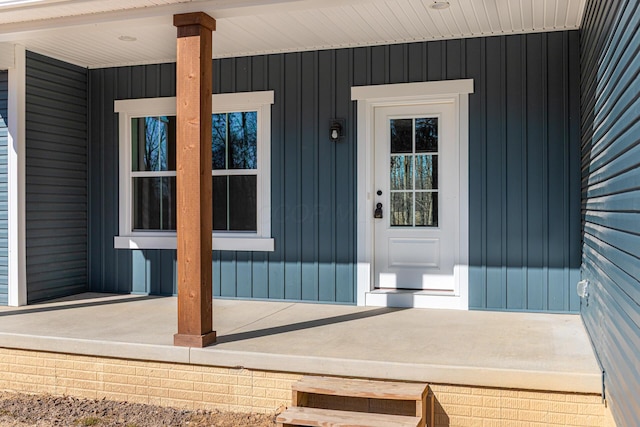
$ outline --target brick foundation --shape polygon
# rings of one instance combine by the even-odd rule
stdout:
[[[272,413],[282,406],[289,405],[291,397],[291,384],[299,379],[302,375],[277,372],[107,358],[0,348],[0,390],[30,393],[45,393],[151,404],[192,409],[215,409],[227,411]],[[436,398],[435,427],[500,426],[542,427],[554,425],[612,427],[610,416],[606,418],[605,407],[598,395],[516,390],[433,384],[432,389]]]

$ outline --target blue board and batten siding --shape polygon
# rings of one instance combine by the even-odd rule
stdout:
[[[583,276],[590,281],[589,297],[581,305],[581,313],[605,372],[605,392],[615,419],[620,426],[636,426],[640,425],[640,295],[640,2],[629,0],[605,1],[593,0],[587,4],[581,37],[582,95],[582,188],[584,229],[583,254]]]
[[[476,92],[470,96],[470,307],[501,310],[578,311],[578,301],[573,290],[579,274],[580,256],[579,87],[578,32],[551,33],[404,44],[214,60],[214,92],[273,90],[276,96],[272,112],[272,230],[276,252],[214,252],[214,295],[350,303],[355,303],[356,221],[356,105],[350,98],[351,86],[473,78]],[[115,99],[175,96],[175,66],[171,64],[90,70],[91,125],[90,164],[90,280],[93,291],[175,293],[175,251],[152,251],[113,250],[113,238],[118,232],[118,122],[112,106]],[[328,130],[330,118],[346,119],[346,138],[339,144],[329,142]]]
[[[7,170],[8,140],[8,72],[0,70],[0,305],[7,305],[8,301],[8,190]]]
[[[27,51],[26,74],[26,264],[28,302],[74,294],[87,290],[87,102],[87,70]]]

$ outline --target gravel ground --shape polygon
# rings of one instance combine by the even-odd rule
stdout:
[[[35,426],[39,427],[66,426],[75,427],[90,426],[105,427],[109,426],[128,427],[186,426],[193,427],[215,426],[220,427],[275,427],[275,415],[201,411],[193,411],[114,401],[81,399],[72,397],[59,397],[47,395],[34,395],[7,393],[0,392],[0,427],[16,427]]]

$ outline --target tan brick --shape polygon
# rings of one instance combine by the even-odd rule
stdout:
[[[127,384],[129,379],[129,376],[121,374],[103,373],[95,378],[99,378],[106,383]]]
[[[552,401],[550,407],[550,412],[560,413],[573,414],[578,414],[578,404],[574,403],[560,402],[556,401]]]
[[[472,407],[470,416],[482,418],[499,419],[501,418],[501,410],[498,408],[474,407]],[[463,415],[462,413],[458,415]]]
[[[252,393],[253,388],[248,386],[246,386],[228,385],[228,392],[229,394],[238,395],[251,395]]]
[[[237,399],[237,404],[243,406],[253,406],[253,397],[251,396],[238,396]]]
[[[484,399],[493,399],[500,400],[498,399],[489,397],[477,396],[469,394],[470,395],[460,395],[454,394],[444,393],[437,396],[438,400],[442,405],[449,404],[475,406],[482,406],[484,402]]]
[[[26,365],[11,365],[10,368],[10,372],[16,373],[31,374],[37,374],[37,368],[36,366]]]
[[[38,367],[36,373],[37,371],[37,375],[42,376],[50,376],[52,377],[56,375],[56,371],[54,368],[46,367],[42,366],[44,367]]]
[[[189,390],[193,390],[194,386],[193,382],[189,381],[176,380],[168,379],[161,379],[161,386],[170,389]]]
[[[61,359],[57,359],[53,361],[53,366],[57,369],[73,369],[73,364],[75,363],[71,360]]]
[[[97,380],[97,376],[96,372],[86,371],[67,370],[67,378],[86,380],[96,381]]]
[[[151,378],[168,378],[169,376],[169,369],[161,368],[149,368],[148,371],[147,376]],[[137,373],[139,368],[136,368],[136,373]]]
[[[578,413],[588,415],[603,416],[605,408],[604,404],[599,403],[597,404],[579,404],[578,409]]]
[[[519,420],[523,421],[542,422],[548,422],[547,417],[549,413],[536,411],[518,410],[518,416]]]
[[[118,374],[125,375],[136,375],[136,367],[120,364],[115,364],[111,363],[103,365],[103,372],[108,373]]]
[[[217,393],[229,393],[229,385],[225,384],[207,383],[194,383],[194,391],[204,392]]]
[[[202,373],[202,382],[209,383],[237,384],[237,377],[229,375],[223,375],[215,373]]]
[[[203,401],[203,392],[192,391],[180,390],[176,390],[168,389],[168,397],[172,399],[188,400],[193,401]]]
[[[148,378],[143,376],[127,376],[127,383],[130,384],[140,386],[148,386]]]
[[[29,355],[25,355],[16,357],[14,364],[17,364],[31,366],[41,366],[45,365],[43,359]]]
[[[447,408],[446,413],[451,416],[464,416],[468,417],[472,416],[472,408],[477,408],[475,407],[468,406],[462,405],[452,405]]]
[[[136,387],[135,385],[121,384],[110,383],[106,383],[104,386],[104,391],[106,392],[124,394],[126,395],[135,394]]]
[[[537,411],[547,411],[551,410],[551,408],[552,402],[547,400],[535,400],[531,399],[533,400],[528,400],[529,404],[529,409]]]
[[[511,398],[507,398],[503,397],[502,399],[501,397],[501,406],[506,408],[523,409],[530,409],[530,400],[525,399]]]
[[[203,374],[200,372],[196,372],[184,370],[169,370],[169,378],[174,379],[188,381],[192,381],[203,382]]]
[[[546,419],[549,424],[552,424],[565,425],[566,423],[567,414],[566,414],[550,412],[546,414]]]
[[[256,387],[271,388],[275,387],[275,383],[276,383],[275,379],[270,378],[254,377],[253,380],[253,386]]]
[[[482,406],[489,407],[493,407],[498,408],[502,406],[501,398],[497,397],[493,397],[485,396],[486,397],[482,397],[481,404]]]
[[[450,427],[482,427],[482,420],[466,417],[450,417]]]
[[[516,409],[501,408],[500,411],[500,416],[502,419],[511,420],[518,420],[520,419],[519,415],[519,411]]]
[[[158,397],[156,398],[168,397],[168,389],[164,388],[148,387],[147,391],[149,396]]]
[[[603,425],[604,421],[603,417],[600,417],[591,415],[571,414],[567,414],[567,425],[576,426],[583,426],[588,427],[599,426]]]
[[[250,386],[253,384],[253,380],[252,377],[248,376],[238,376],[236,382],[237,385],[242,386]]]
[[[74,370],[81,370],[95,372],[102,371],[103,368],[103,364],[95,362],[85,361],[74,361],[73,366],[74,366]]]
[[[566,402],[576,403],[595,404],[602,404],[602,397],[599,395],[572,394],[571,394],[568,394],[565,396]]]
[[[266,389],[266,392],[265,397],[284,401],[287,401],[291,399],[291,392],[288,390],[270,389]]]
[[[211,393],[202,393],[202,401],[206,402],[224,404],[235,404],[237,401],[237,396],[227,394]]]

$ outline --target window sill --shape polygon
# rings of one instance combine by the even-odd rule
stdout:
[[[240,251],[263,251],[270,252],[274,251],[274,238],[248,237],[225,237],[213,236],[212,243],[213,250]],[[114,236],[114,248],[119,249],[176,249],[177,243],[175,236]]]

